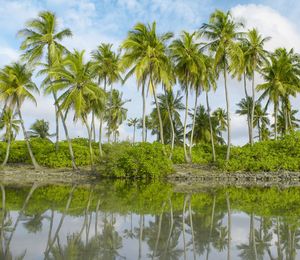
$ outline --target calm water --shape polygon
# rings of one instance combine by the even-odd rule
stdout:
[[[118,181],[114,182],[102,182],[93,186],[37,186],[1,186],[2,195],[0,216],[1,226],[1,259],[131,259],[299,259],[300,237],[300,188],[279,189],[275,188],[221,188],[205,189],[195,194],[175,192],[171,185],[159,182],[148,184]]]

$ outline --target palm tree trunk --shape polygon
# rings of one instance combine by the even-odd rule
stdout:
[[[98,213],[100,205],[100,198],[97,202],[95,216],[95,238],[97,236],[98,232]]]
[[[248,98],[247,86],[246,81],[246,73],[245,72],[243,73],[244,87],[245,97]]]
[[[55,104],[56,104],[58,111],[58,115],[61,119],[63,126],[64,130],[68,145],[70,155],[71,159],[72,168],[74,169],[78,169],[75,162],[73,150],[71,141],[69,137],[68,130],[67,126],[65,120],[66,122],[67,111],[65,117],[63,116],[62,112],[59,107],[57,97],[55,93],[54,94]]]
[[[227,75],[226,66],[224,62],[224,75],[225,93],[226,100],[227,114],[227,132],[228,136],[227,141],[227,147],[226,160],[228,161],[230,159],[230,155],[231,139],[231,125],[230,120],[231,122],[230,115],[230,105],[228,89],[227,84]]]
[[[160,235],[161,233],[162,219],[165,205],[165,201],[162,206],[162,211],[159,218],[158,230],[156,239],[154,251],[152,257],[153,260],[156,257],[157,249],[159,242]]]
[[[228,193],[226,193],[227,208],[228,214],[228,239],[227,250],[228,248],[227,255],[227,260],[230,260],[231,258],[231,213],[230,202]]]
[[[209,102],[208,93],[207,91],[206,94],[206,101],[208,117],[210,130],[210,135],[212,148],[212,152],[213,162],[217,161],[216,160],[216,157],[214,141],[213,131],[211,119]]]
[[[257,250],[256,246],[255,233],[254,220],[254,216],[252,212],[250,215],[250,235],[251,233],[250,239],[252,240],[251,242],[253,246],[254,254],[255,258],[253,259],[257,260]]]
[[[186,106],[185,110],[184,127],[183,139],[184,153],[185,161],[188,162],[190,162],[189,158],[187,154],[186,145],[186,128],[187,124],[188,110],[188,86],[186,86]]]
[[[55,132],[56,137],[55,148],[56,153],[58,152],[59,148],[59,119],[58,110],[58,106],[56,102],[57,101],[57,97],[55,92],[53,92],[53,97],[55,102],[54,107],[55,105],[55,116],[56,130],[56,134]]]
[[[198,91],[199,91],[197,87],[196,92],[196,94],[194,108],[193,120],[192,125],[191,135],[190,140],[190,144],[189,151],[191,162],[192,160],[192,155],[193,139],[195,126],[196,116],[197,103],[198,99]]]
[[[277,131],[278,133],[277,126],[278,128],[277,124],[278,110],[278,105],[276,102],[274,105],[274,117],[275,121],[274,119],[275,123],[274,121],[275,136],[275,140],[277,140]]]
[[[103,155],[102,144],[102,134],[103,118],[104,117],[103,113],[104,115],[103,110],[100,114],[100,118],[99,133],[99,149],[100,159]],[[106,77],[104,77],[104,91],[106,94]]]
[[[96,112],[92,111],[91,127],[92,138],[93,142],[96,142],[96,136],[95,121],[95,113]]]
[[[147,142],[147,133],[148,129],[146,127],[145,132],[145,142]]]
[[[17,112],[19,116],[20,121],[22,129],[26,143],[29,154],[33,165],[36,170],[39,170],[41,168],[37,162],[33,154],[27,133],[25,129],[24,123],[21,112],[20,108],[20,104],[18,99],[17,101]]]
[[[11,141],[11,120],[10,118],[9,129],[8,138],[7,142],[6,153],[3,163],[0,165],[3,167],[5,166],[8,160],[10,151]]]
[[[163,259],[164,258],[166,258],[166,254],[167,254],[169,248],[170,240],[171,239],[174,225],[174,220],[173,209],[172,202],[169,196],[170,212],[170,228],[167,241],[165,250],[164,255]]]
[[[157,99],[155,87],[152,82],[152,76],[151,78],[151,84],[153,88],[153,93],[154,97],[157,110],[159,122],[160,132],[160,139],[162,144],[164,145],[164,139],[163,130],[163,126],[161,116],[160,109]]]
[[[92,135],[91,130],[87,121],[86,116],[83,116],[83,119],[84,123],[86,126],[88,134],[89,142],[89,147],[90,157],[91,167],[93,170],[94,162],[94,155],[92,145]]]
[[[251,114],[250,118],[251,122],[250,124],[251,138],[250,142],[251,146],[252,146],[254,142],[253,137],[254,133],[253,135],[254,125],[254,119],[255,103],[255,74],[253,71],[252,80],[252,101]]]
[[[68,129],[65,121],[66,120],[61,111],[59,109],[59,115],[61,119],[65,133],[65,134],[68,144],[69,151],[71,159],[72,168],[74,169],[78,169],[78,167],[76,166],[73,150],[71,140],[68,133]]]
[[[278,216],[276,220],[276,224],[277,240],[277,249],[278,259],[283,259],[283,256],[281,248],[281,242],[280,229],[280,225],[279,218]]]
[[[212,212],[211,217],[210,230],[209,234],[209,238],[207,248],[206,260],[210,259],[209,258],[210,247],[211,239],[212,232],[214,220],[215,209],[216,199],[216,195],[214,195],[213,200]]]
[[[251,137],[250,122],[249,113],[250,115],[249,106],[248,108],[247,119],[248,133],[249,143],[251,143]],[[244,71],[243,75],[244,85],[244,89],[246,101],[248,99],[248,95],[246,81],[246,74]]]
[[[147,141],[147,134],[145,118],[146,118],[146,102],[145,89],[145,85],[143,82],[142,91],[143,106],[142,123],[142,141],[145,142]]]
[[[1,208],[2,214],[1,225],[0,234],[1,242],[0,247],[1,245],[1,250],[0,252],[3,252],[3,247],[4,247],[3,243],[4,237],[4,226],[6,215],[6,197],[5,188],[3,184],[0,184],[2,197],[2,210]]]
[[[139,251],[138,258],[140,260],[142,256],[142,246],[143,230],[143,216],[141,213],[139,223],[140,228],[139,231],[139,246],[138,253]]]
[[[135,140],[136,128],[136,124],[134,124],[133,138],[133,144],[135,144]]]
[[[175,137],[175,132],[173,122],[172,116],[169,105],[168,100],[169,99],[166,99],[166,103],[167,107],[168,115],[170,122],[172,136],[171,141],[171,148],[170,159],[172,158],[172,154],[174,149]],[[167,93],[166,88],[164,88],[165,95],[167,98]]]
[[[108,143],[110,143],[110,139],[111,133],[110,124],[108,124]],[[110,98],[110,103],[112,106],[112,92],[113,88],[111,83]],[[110,106],[109,111],[109,123],[111,120],[111,112],[112,108]]]

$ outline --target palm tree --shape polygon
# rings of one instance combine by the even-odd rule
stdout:
[[[215,91],[217,87],[216,82],[216,76],[215,72],[213,68],[213,62],[214,62],[212,57],[205,55],[204,55],[205,71],[202,73],[203,77],[203,89],[206,93],[206,104],[208,117],[210,132],[210,136],[212,148],[212,155],[214,163],[216,160],[215,148],[214,143],[214,138],[212,120],[211,115],[211,111],[209,103],[209,99],[208,92],[212,90],[213,91]]]
[[[186,132],[188,113],[188,97],[190,89],[195,88],[196,90],[196,94],[195,105],[197,105],[197,100],[199,88],[199,81],[201,70],[204,68],[202,58],[200,54],[199,49],[200,44],[195,42],[196,33],[191,34],[187,32],[183,31],[181,35],[180,39],[174,40],[170,46],[171,54],[174,61],[175,71],[176,75],[179,80],[182,89],[185,93],[186,97],[185,111],[184,128],[184,149],[185,159],[187,162],[191,160],[188,156],[186,148]],[[191,143],[193,138],[191,133]],[[192,121],[195,122],[195,120]]]
[[[29,137],[36,137],[44,139],[46,139],[50,140],[49,138],[55,135],[56,134],[50,134],[49,131],[49,122],[46,121],[42,119],[41,120],[37,120],[31,125],[30,130],[31,131],[27,131]]]
[[[107,122],[108,134],[109,137],[112,133],[114,137],[114,142],[116,142],[117,136],[119,133],[118,129],[121,124],[126,120],[127,116],[127,109],[123,106],[127,103],[131,101],[132,100],[123,100],[122,97],[122,93],[115,89],[113,89],[112,92],[112,98],[108,103],[108,113],[105,114],[105,118]]]
[[[134,129],[133,134],[133,145],[135,142],[135,137],[136,127],[139,121],[138,118],[132,118],[128,120],[128,126],[133,126]]]
[[[40,61],[46,51],[47,66],[50,70],[54,64],[58,58],[59,59],[60,54],[68,52],[66,48],[60,43],[64,38],[73,36],[71,30],[67,28],[58,31],[58,25],[57,18],[53,12],[47,11],[43,11],[39,13],[37,18],[30,20],[26,23],[26,28],[19,31],[18,35],[24,39],[21,45],[21,49],[26,51],[25,52],[22,57],[30,62],[30,63]],[[59,127],[58,120],[59,114],[57,113],[58,109],[57,98],[57,92],[52,92],[55,103],[56,132],[56,150],[58,150],[59,132]],[[51,78],[49,83],[51,85]]]
[[[267,58],[268,52],[264,49],[264,45],[266,41],[270,40],[270,37],[263,38],[256,29],[248,30],[246,37],[241,40],[244,42],[245,50],[244,54],[245,66],[249,67],[247,68],[251,76],[252,84],[252,104],[255,104],[255,72],[259,71],[264,62]],[[252,105],[251,109],[250,118],[250,144],[253,145],[253,136],[254,120],[254,116],[255,106]]]
[[[94,157],[92,143],[92,136],[91,129],[87,120],[88,114],[96,107],[104,107],[104,99],[105,95],[103,90],[98,87],[92,80],[92,62],[84,62],[84,51],[79,52],[76,49],[73,54],[68,54],[61,66],[54,69],[51,73],[59,76],[47,90],[48,91],[63,91],[63,92],[56,102],[60,103],[59,110],[65,110],[74,109],[74,121],[81,119],[85,125],[88,133],[91,164],[93,167]]]
[[[214,65],[217,70],[223,72],[225,91],[227,114],[227,132],[228,136],[227,141],[227,149],[226,160],[229,160],[230,156],[231,137],[230,110],[230,104],[228,88],[227,83],[227,72],[243,65],[243,52],[240,45],[235,41],[243,35],[237,30],[243,25],[234,21],[230,12],[229,11],[225,13],[217,9],[210,17],[209,23],[205,23],[200,29],[207,38],[212,41],[207,45],[215,54],[214,61]]]
[[[99,85],[102,81],[104,85],[103,88],[106,93],[107,85],[111,87],[110,92],[112,93],[113,84],[121,80],[122,80],[120,73],[121,72],[120,65],[120,54],[115,53],[112,49],[112,44],[101,43],[96,50],[92,51],[93,71],[98,80]],[[99,116],[100,120],[99,133],[99,144],[100,154],[102,157],[102,129],[104,113],[105,112],[101,111]],[[112,97],[110,94],[110,100]],[[95,126],[93,128],[95,131]]]
[[[121,45],[121,48],[125,50],[122,60],[122,64],[124,68],[130,68],[130,70],[126,77],[127,78],[134,73],[136,76],[138,87],[142,86],[143,104],[143,140],[145,140],[145,108],[146,110],[145,101],[145,86],[147,79],[149,89],[153,94],[157,110],[160,129],[161,143],[164,144],[163,133],[163,128],[159,105],[157,100],[156,87],[158,83],[162,83],[168,89],[170,85],[170,79],[171,69],[170,62],[166,53],[167,50],[166,41],[170,39],[173,35],[172,33],[165,33],[159,36],[156,31],[156,24],[154,21],[152,24],[144,25],[146,24],[139,23],[134,26],[133,30],[129,31],[128,35]]]
[[[227,114],[224,109],[220,108],[218,108],[212,113],[213,117],[215,117],[218,123],[219,129],[221,132],[226,130],[227,128],[227,124],[228,122],[227,118]]]
[[[299,90],[299,68],[298,59],[295,55],[292,48],[289,52],[285,49],[276,49],[274,54],[270,56],[270,60],[266,62],[262,70],[262,75],[265,81],[266,82],[257,86],[257,90],[264,91],[263,92],[259,99],[260,100],[268,98],[267,107],[271,101],[274,105],[274,132],[275,140],[277,140],[278,128],[277,130],[278,122],[277,124],[279,106],[280,100],[284,97],[291,95],[295,96],[297,91]]]
[[[152,124],[151,117],[148,115],[146,115],[145,118],[145,139],[142,141],[147,142],[148,129],[151,129],[152,128]],[[139,121],[139,122],[137,126],[138,129],[143,129],[143,119],[142,117]]]
[[[170,143],[173,151],[175,140],[177,139],[176,132],[177,128],[183,126],[180,117],[180,112],[184,110],[185,108],[182,102],[183,97],[178,90],[175,96],[172,90],[166,90],[164,94],[158,95],[158,102],[160,109],[161,113],[161,117],[163,125],[163,130],[165,143]],[[157,116],[157,110],[158,109],[154,108],[151,114],[154,124],[159,127],[159,124]]]
[[[1,130],[5,129],[4,136],[3,134],[3,139],[6,143],[7,141],[6,152],[5,157],[3,163],[0,165],[3,167],[5,166],[8,160],[10,151],[11,142],[15,137],[19,131],[19,128],[20,120],[16,119],[16,116],[18,116],[12,112],[14,111],[10,108],[6,108],[6,109],[3,113],[3,115],[0,121],[0,128]]]
[[[254,126],[257,126],[258,130],[258,135],[259,141],[262,141],[266,139],[262,136],[266,137],[266,135],[263,135],[263,132],[266,132],[266,126],[270,125],[270,121],[268,117],[267,108],[262,108],[261,104],[259,103],[257,103],[255,107],[254,120]]]
[[[24,100],[28,99],[36,104],[36,100],[32,93],[35,92],[39,93],[38,89],[36,85],[32,80],[32,70],[28,68],[25,64],[17,63],[13,63],[13,64],[5,67],[0,73],[0,99],[5,100],[9,100],[10,106],[15,107],[18,115],[26,143],[28,151],[30,155],[31,160],[35,169],[39,169],[40,167],[37,162],[33,154],[27,133],[25,129],[23,118],[22,119],[21,107],[24,101]]]

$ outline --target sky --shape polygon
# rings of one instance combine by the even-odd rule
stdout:
[[[210,15],[215,9],[230,10],[235,19],[245,24],[245,30],[256,27],[264,37],[269,36],[273,38],[266,44],[266,49],[271,51],[279,47],[293,48],[300,53],[300,22],[299,17],[300,2],[295,0],[265,0],[261,1],[231,0],[222,1],[212,0],[87,0],[0,0],[0,67],[18,60],[21,52],[19,48],[21,41],[16,35],[18,30],[24,28],[26,21],[35,17],[40,11],[47,10],[53,11],[57,15],[60,28],[68,27],[73,31],[73,37],[62,42],[69,49],[86,50],[86,60],[90,58],[89,54],[101,43],[112,43],[116,51],[119,45],[137,22],[148,23],[156,21],[157,29],[160,33],[171,31],[178,37],[183,29],[192,32],[201,27],[202,23],[207,22]],[[235,79],[229,79],[230,104],[232,116],[232,139],[234,145],[241,145],[247,142],[247,133],[246,118],[235,115],[236,105],[244,96],[242,84]],[[44,119],[50,122],[51,133],[55,131],[54,109],[52,97],[43,95],[42,91],[37,98],[38,106],[26,101],[23,106],[23,116],[27,130],[36,119]],[[122,91],[124,99],[132,99],[126,105],[128,112],[128,118],[142,117],[142,103],[141,94],[137,88],[135,78],[131,77],[124,85],[117,84],[113,86]],[[221,78],[218,82],[218,88],[216,92],[209,95],[212,108],[225,107],[224,85]],[[88,136],[82,122],[73,123],[71,115],[68,120],[69,129],[71,137]],[[125,122],[120,128],[120,140],[131,140],[133,130]],[[147,103],[147,113],[151,113],[153,97],[148,96]],[[192,108],[195,96],[191,93],[189,107]],[[204,96],[200,95],[199,104],[205,104]],[[64,138],[62,126],[60,124],[60,136]],[[296,106],[300,100],[295,98],[292,103]],[[263,82],[258,76],[255,85]],[[137,140],[141,140],[141,134],[138,130]],[[38,86],[41,79],[35,79]],[[175,92],[180,86],[174,86]]]

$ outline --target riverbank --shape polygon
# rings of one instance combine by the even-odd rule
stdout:
[[[209,165],[180,164],[178,165],[174,165],[174,173],[166,176],[161,179],[173,185],[176,191],[181,192],[196,192],[207,187],[222,186],[236,186],[240,187],[261,186],[267,187],[274,186],[287,187],[296,186],[300,186],[300,172],[294,172],[283,171],[275,172],[258,172],[254,173],[248,172],[223,172],[213,166]],[[43,184],[92,184],[104,179],[108,179],[108,177],[103,176],[98,172],[91,172],[90,167],[82,167],[77,171],[68,168],[62,169],[52,169],[46,168],[36,171],[29,165],[25,165],[11,165],[0,170],[0,182],[4,184],[30,184],[36,182]]]

